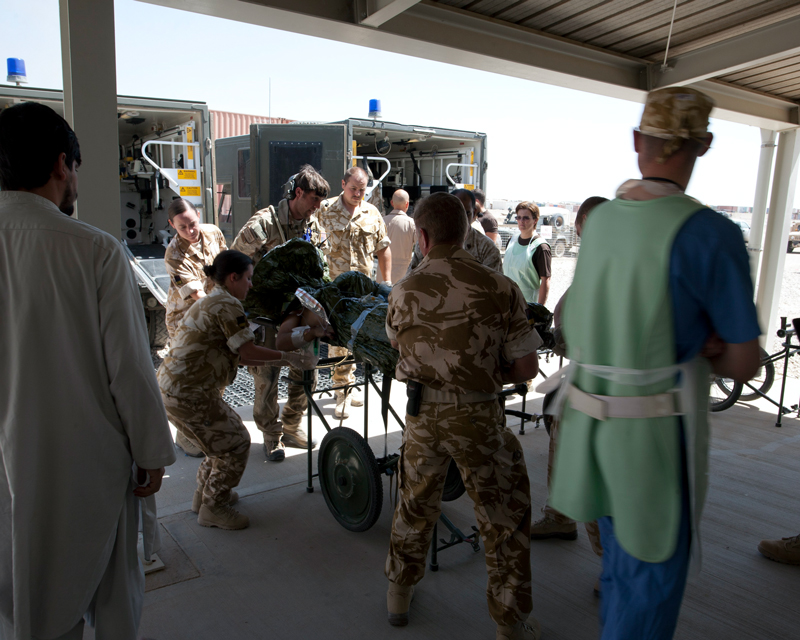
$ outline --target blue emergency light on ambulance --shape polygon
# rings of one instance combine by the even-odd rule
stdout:
[[[12,83],[12,82],[18,84],[27,83],[27,78],[24,59],[15,58],[7,58],[7,82]]]
[[[381,117],[381,101],[378,99],[369,99],[369,113],[368,117],[376,119]]]

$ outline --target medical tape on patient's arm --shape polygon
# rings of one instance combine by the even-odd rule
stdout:
[[[292,344],[295,349],[301,349],[306,347],[308,343],[305,339],[305,332],[311,328],[308,325],[296,327],[292,330],[291,337]]]

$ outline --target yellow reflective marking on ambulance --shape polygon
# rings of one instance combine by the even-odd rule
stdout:
[[[197,197],[201,196],[201,187],[197,186],[198,187],[186,187],[180,186],[180,196],[197,196]]]
[[[187,141],[191,143],[193,140],[193,127],[187,127]],[[193,161],[193,154],[194,148],[190,146],[188,149],[188,159]]]
[[[188,170],[178,169],[178,180],[197,180],[197,170]]]

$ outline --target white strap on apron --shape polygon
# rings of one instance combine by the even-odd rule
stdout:
[[[646,396],[636,396],[620,397],[589,394],[570,384],[567,394],[573,408],[598,420],[604,421],[610,418],[643,419],[681,415],[679,408],[679,395],[675,392],[670,392]]]
[[[665,415],[682,415],[686,444],[686,458],[689,487],[691,526],[690,565],[689,574],[692,578],[698,574],[701,566],[701,553],[699,523],[703,504],[699,503],[696,491],[698,476],[697,447],[699,438],[702,447],[707,448],[707,427],[698,435],[698,415],[707,411],[708,401],[707,394],[699,395],[699,389],[707,383],[710,366],[700,357],[689,362],[659,369],[636,370],[597,365],[586,365],[573,362],[557,371],[536,387],[536,392],[545,393],[560,389],[554,401],[545,412],[560,417],[565,401],[569,398],[572,407],[601,421],[604,410],[606,417],[641,417],[637,416],[614,416],[615,411],[648,410],[668,410],[670,401],[673,412]],[[577,366],[603,379],[622,384],[640,386],[652,384],[681,374],[680,388],[667,393],[637,398],[645,400],[644,406],[635,407],[627,402],[633,398],[615,398],[588,394],[577,389],[571,384]],[[665,395],[671,399],[652,400]],[[583,407],[576,406],[575,396],[578,403],[584,402]],[[703,468],[699,472],[705,475],[708,468]],[[613,404],[620,400],[622,404]]]

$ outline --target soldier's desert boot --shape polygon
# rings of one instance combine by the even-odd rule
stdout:
[[[344,393],[336,392],[335,396],[336,400],[336,406],[334,412],[335,418],[340,419],[345,419],[349,418],[349,412],[347,411],[347,407],[349,403],[349,398],[345,397]]]
[[[198,514],[198,524],[208,527],[216,527],[227,530],[240,530],[248,527],[249,523],[249,518],[237,511],[229,505],[216,505],[212,507],[201,503]]]
[[[539,640],[541,637],[541,630],[539,622],[534,617],[529,617],[527,621],[519,622],[513,626],[505,626],[497,625],[496,640]]]
[[[388,622],[393,626],[407,626],[409,619],[409,612],[410,604],[413,598],[414,590],[414,586],[403,586],[390,582],[387,595]]]
[[[800,535],[792,537],[784,538],[780,540],[763,540],[759,543],[758,548],[759,552],[767,558],[777,562],[794,565],[800,565]]]
[[[288,426],[284,424],[283,427],[284,429],[281,441],[285,446],[290,447],[304,449],[308,449],[308,441],[307,436],[304,430],[298,426],[294,428]],[[312,439],[311,449],[317,447],[317,441]]]
[[[531,540],[537,540],[555,538],[567,540],[576,540],[578,535],[576,522],[560,523],[548,515],[546,515],[531,525]]]
[[[360,389],[356,388],[351,388],[349,395],[350,403],[352,407],[362,407],[364,403]]]
[[[202,450],[193,443],[180,432],[177,432],[175,443],[187,456],[199,458],[205,455]]]
[[[264,440],[263,447],[264,453],[268,461],[275,461],[279,462],[285,460],[285,447],[281,440]]]
[[[199,513],[200,507],[202,504],[202,488],[197,488],[193,496],[192,505],[191,510],[195,513]],[[239,500],[239,496],[237,492],[231,491],[230,495],[230,499],[228,503],[230,505],[236,504]]]

